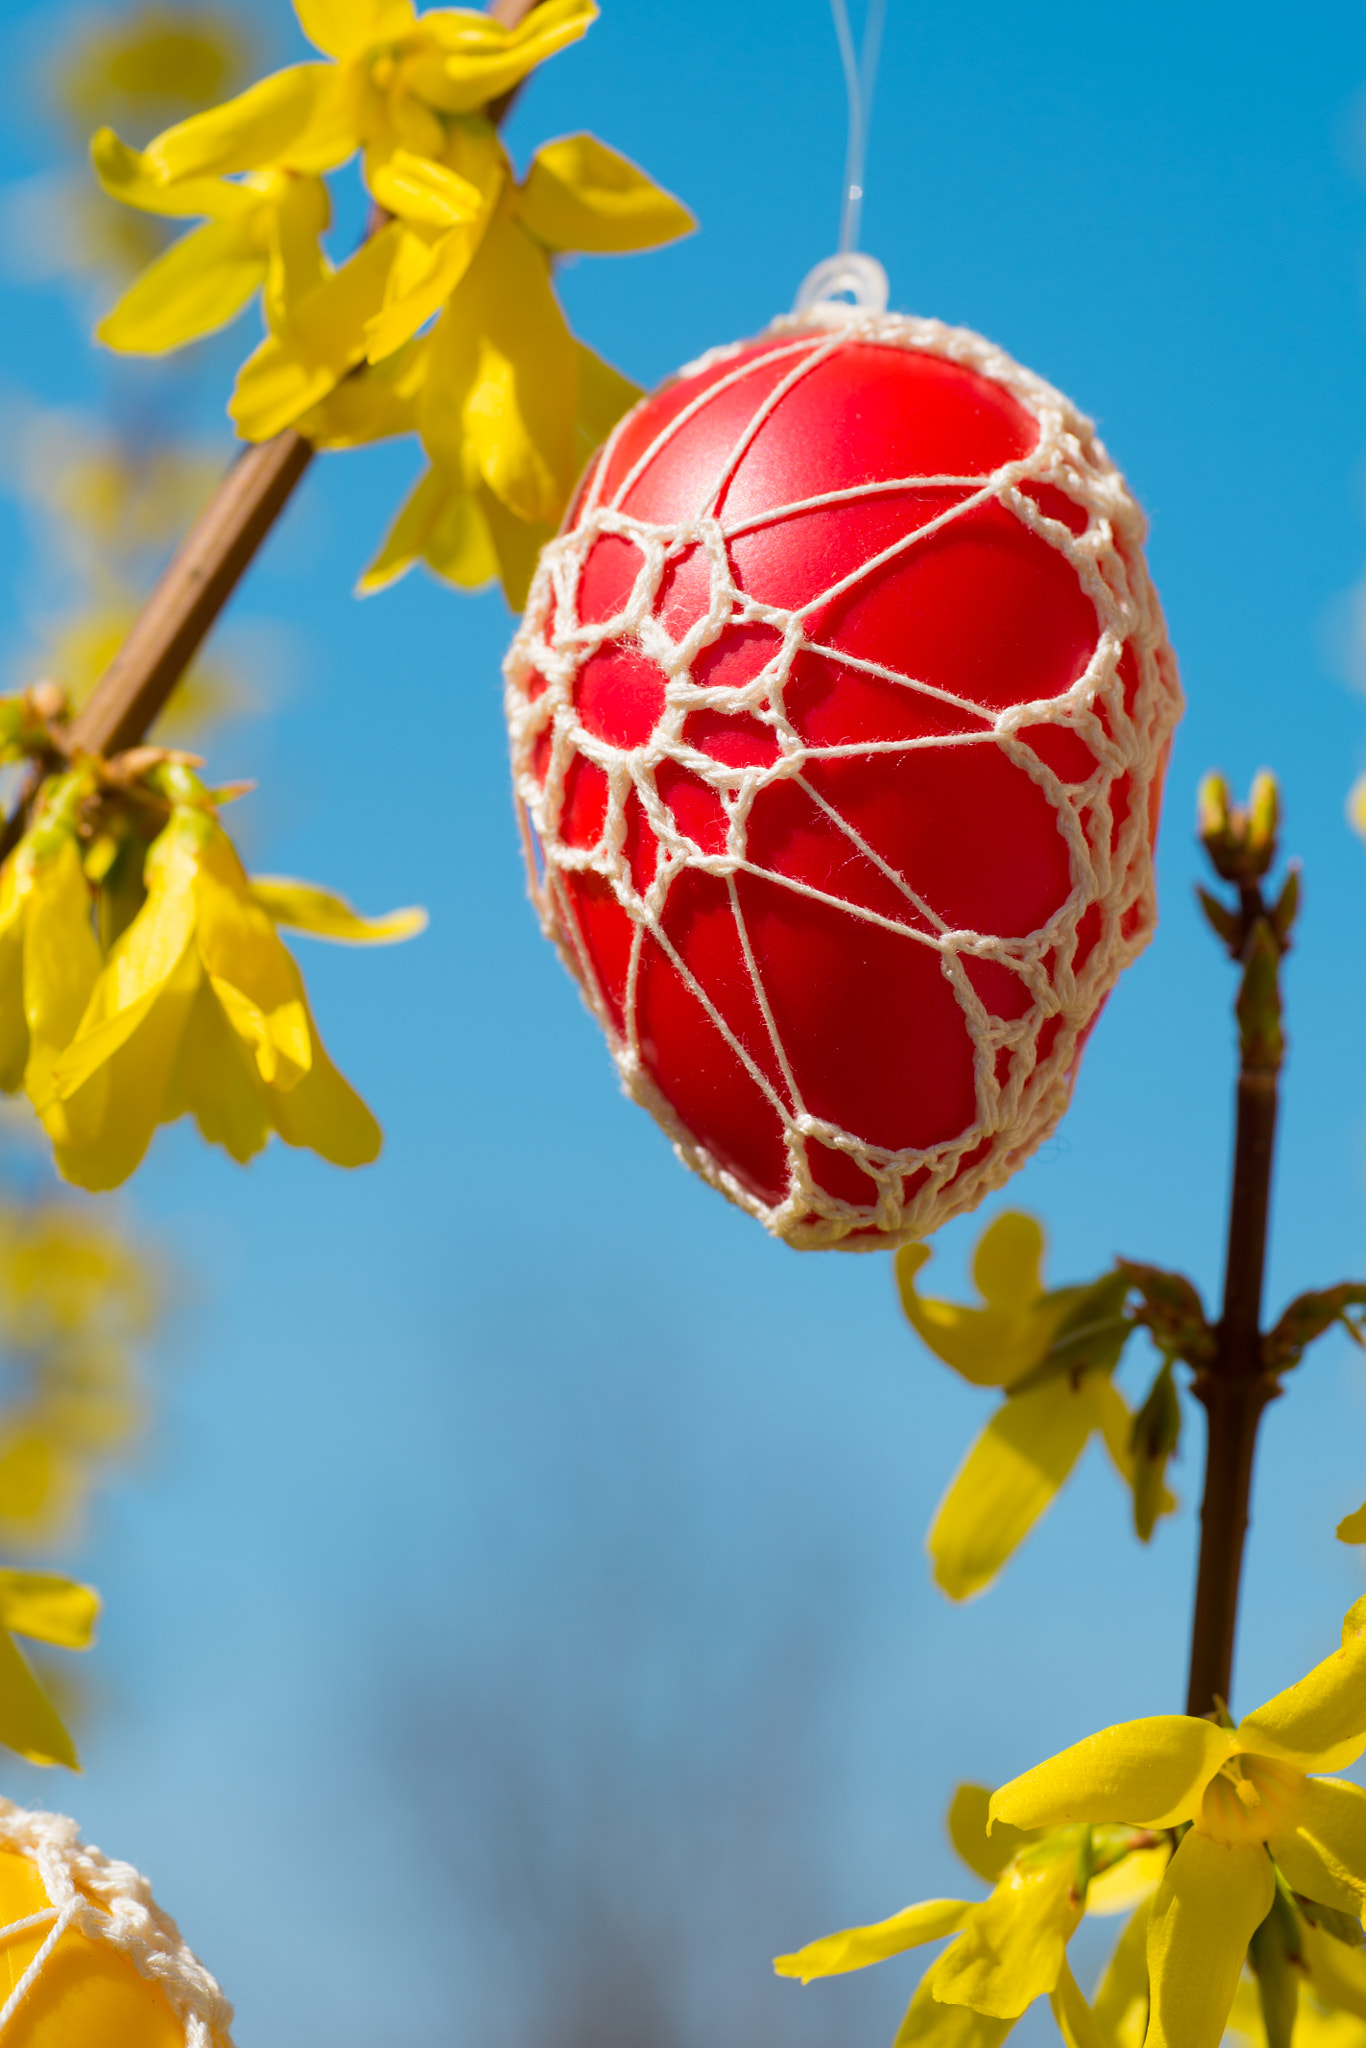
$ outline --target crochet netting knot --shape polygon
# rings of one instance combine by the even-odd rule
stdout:
[[[1142,553],[1144,518],[1087,420],[1060,394],[973,332],[865,309],[820,303],[687,368],[622,421],[586,476],[562,534],[545,548],[505,669],[515,788],[536,907],[605,1031],[626,1091],[656,1116],[685,1162],[794,1247],[880,1248],[925,1235],[999,1186],[1053,1130],[1068,1101],[1083,1041],[1120,971],[1149,939],[1155,919],[1152,855],[1163,767],[1181,700],[1174,659]]]
[[[232,2009],[214,1980],[190,1952],[173,1921],[156,1906],[146,1879],[132,1867],[82,1843],[74,1820],[0,1801],[0,2048],[77,2048],[80,2043],[119,2043],[121,2048],[231,2048]]]

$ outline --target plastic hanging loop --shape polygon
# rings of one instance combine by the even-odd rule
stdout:
[[[802,282],[794,304],[794,313],[808,313],[817,308],[886,311],[890,286],[881,263],[857,249],[861,221],[868,136],[887,0],[868,0],[861,51],[856,53],[847,0],[830,0],[846,86],[849,119],[838,254],[817,264]]]
[[[849,119],[839,249],[841,256],[857,250],[861,221],[868,137],[886,10],[886,0],[869,0],[861,50],[856,57],[847,0],[830,0],[845,79]]]

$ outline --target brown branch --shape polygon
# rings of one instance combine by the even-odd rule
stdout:
[[[1260,886],[1275,851],[1276,792],[1268,777],[1261,817],[1241,812],[1206,819],[1205,843],[1221,875],[1239,886],[1237,912],[1205,898],[1206,913],[1243,969],[1237,1005],[1240,1053],[1236,1100],[1236,1132],[1222,1308],[1213,1358],[1197,1374],[1193,1390],[1207,1411],[1207,1447],[1187,1702],[1190,1715],[1205,1715],[1229,1701],[1241,1578],[1257,1435],[1262,1413],[1279,1390],[1276,1373],[1268,1368],[1261,1316],[1281,1063],[1284,1057],[1279,970],[1299,892],[1294,872],[1275,908],[1265,905]]]
[[[292,427],[240,454],[153,590],[127,638],[71,725],[69,739],[72,747],[105,754],[139,743],[150,729],[307,470],[314,450]],[[487,11],[505,27],[515,28],[531,11],[537,0],[494,0]],[[28,790],[0,840],[0,852],[7,850],[22,828],[22,814],[32,790]],[[515,96],[515,90],[490,109],[501,123]]]
[[[1262,1413],[1277,1389],[1263,1369],[1260,1318],[1278,1093],[1277,1073],[1251,1070],[1244,1063],[1238,1078],[1235,1151],[1222,1314],[1213,1362],[1194,1387],[1207,1412],[1207,1451],[1186,1711],[1199,1716],[1230,1697],[1240,1587],[1257,1434]]]

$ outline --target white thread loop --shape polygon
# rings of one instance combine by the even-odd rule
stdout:
[[[805,315],[816,312],[825,317],[837,316],[842,311],[851,315],[865,311],[884,313],[888,307],[889,281],[884,268],[877,259],[865,253],[850,251],[823,260],[810,271],[800,287],[793,308],[794,315]]]

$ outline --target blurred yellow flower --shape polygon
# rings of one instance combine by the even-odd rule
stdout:
[[[52,77],[52,90],[60,109],[79,130],[87,131],[91,122],[116,118],[160,126],[224,97],[243,74],[249,55],[240,16],[198,4],[192,6],[155,4],[126,9],[111,19],[82,23],[80,35],[63,37]]]
[[[896,1257],[897,1280],[904,1312],[927,1347],[973,1386],[1001,1388],[1006,1396],[964,1460],[937,1512],[926,1542],[937,1582],[954,1599],[966,1599],[987,1587],[1063,1486],[1089,1440],[1098,1434],[1125,1483],[1134,1485],[1133,1417],[1110,1377],[1134,1325],[1123,1312],[1130,1281],[1121,1270],[1095,1283],[1045,1291],[1042,1280],[1043,1232],[1035,1218],[1012,1211],[997,1217],[980,1238],[972,1266],[980,1307],[922,1297],[916,1279],[931,1254],[922,1243],[904,1246]],[[1157,1512],[1171,1512],[1176,1501],[1162,1488]]]
[[[0,1206],[0,1342],[6,1368],[0,1410],[0,1537],[27,1545],[69,1534],[99,1467],[128,1442],[140,1424],[143,1409],[131,1345],[148,1330],[157,1310],[157,1290],[147,1263],[114,1227],[52,1203],[29,1209],[12,1203]]]

